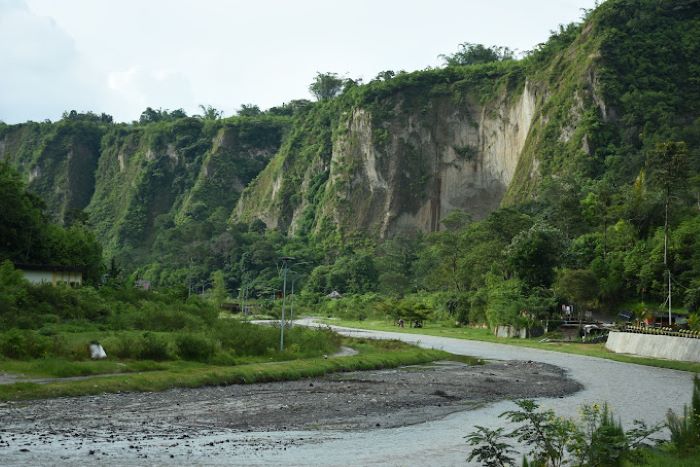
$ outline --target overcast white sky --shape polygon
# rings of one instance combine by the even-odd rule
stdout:
[[[135,120],[146,107],[183,108],[190,114],[199,112],[198,104],[213,105],[231,116],[242,104],[253,103],[264,109],[297,98],[310,98],[307,87],[317,72],[335,72],[348,77],[369,80],[382,70],[414,70],[443,64],[437,55],[455,52],[459,43],[468,42],[501,45],[524,51],[547,39],[550,29],[581,18],[581,8],[591,8],[596,0],[357,0],[340,2],[329,0],[0,0],[0,120],[11,123],[29,120],[58,119],[64,110],[107,112],[120,121]]]

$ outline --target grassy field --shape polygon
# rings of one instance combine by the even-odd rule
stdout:
[[[677,453],[670,449],[657,449],[655,450],[648,450],[644,458],[644,465],[648,467],[695,467],[700,466],[700,450],[696,450],[695,452],[684,454]],[[625,465],[631,467],[638,465],[627,462]]]
[[[292,380],[308,377],[315,377],[335,372],[382,369],[446,359],[473,364],[480,363],[477,359],[453,355],[442,351],[421,349],[396,341],[376,341],[352,339],[345,342],[359,351],[358,355],[346,357],[328,357],[304,358],[286,361],[270,361],[226,366],[183,361],[163,362],[132,362],[135,368],[141,367],[141,372],[92,377],[76,381],[57,381],[44,384],[40,383],[21,382],[0,386],[0,400],[11,400],[34,399],[132,391],[161,391],[177,387],[198,387],[212,385],[220,385]],[[0,362],[2,370],[25,370],[30,367],[39,368],[46,364],[40,360],[21,362]],[[105,365],[102,370],[112,370],[114,362],[85,362]]]
[[[373,320],[361,321],[351,321],[332,318],[317,318],[322,322],[329,324],[363,329],[428,335],[489,342],[517,346],[602,358],[627,363],[637,364],[693,372],[700,372],[700,363],[685,362],[641,357],[623,354],[617,354],[605,349],[604,344],[587,344],[576,342],[541,342],[541,338],[529,339],[507,338],[498,338],[489,330],[484,328],[454,327],[449,327],[440,323],[426,323],[423,328],[399,328],[390,322]]]

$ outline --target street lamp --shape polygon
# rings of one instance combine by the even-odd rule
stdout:
[[[294,315],[294,308],[293,308],[295,301],[296,296],[295,295],[294,286],[296,281],[299,277],[297,272],[291,270],[294,274],[292,277],[292,284],[290,310],[290,316],[291,314],[290,323],[290,328],[293,327]],[[297,266],[311,264],[311,261],[304,261],[302,262],[298,262],[293,265]]]
[[[284,352],[284,339],[285,317],[286,293],[286,283],[288,267],[288,263],[294,259],[293,257],[288,257],[286,256],[281,258],[283,271],[283,298],[281,319],[280,334],[280,352]]]

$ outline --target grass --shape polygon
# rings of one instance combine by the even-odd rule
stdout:
[[[124,361],[106,360],[93,361],[89,360],[83,361],[73,361],[62,358],[42,358],[27,361],[21,360],[0,360],[0,372],[5,372],[24,375],[24,376],[52,378],[61,377],[84,376],[115,373],[124,373],[163,370],[171,368],[173,364],[187,363],[182,361],[174,362],[157,362],[149,360]]]
[[[347,342],[361,353],[349,357],[309,358],[286,361],[262,362],[231,366],[208,365],[191,362],[166,362],[157,364],[166,367],[145,372],[119,375],[102,376],[76,381],[61,381],[44,384],[21,382],[0,386],[0,400],[24,400],[123,392],[143,392],[162,391],[177,387],[191,388],[204,386],[238,384],[293,380],[310,377],[316,377],[335,372],[378,369],[425,363],[438,360],[456,360],[472,364],[479,363],[477,359],[453,355],[443,351],[421,349],[396,341],[377,341],[353,339]]]
[[[462,328],[448,327],[438,323],[425,323],[424,328],[399,328],[385,321],[372,320],[364,321],[353,321],[336,319],[318,318],[322,322],[339,326],[351,327],[372,330],[428,335],[489,342],[517,346],[588,356],[629,363],[692,372],[700,372],[700,363],[678,361],[641,357],[631,355],[614,353],[606,349],[603,344],[587,344],[575,342],[541,342],[537,339],[497,338],[490,330],[483,328]]]
[[[686,454],[680,454],[671,449],[665,449],[663,446],[658,449],[649,449],[645,450],[643,458],[644,460],[644,465],[648,467],[666,467],[670,466],[679,467],[695,467],[700,466],[700,450],[696,449],[694,452]],[[639,464],[633,464],[628,462],[624,465],[631,467]]]

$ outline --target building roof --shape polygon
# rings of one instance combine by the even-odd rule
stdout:
[[[83,272],[83,268],[78,266],[55,265],[43,264],[34,264],[18,263],[14,263],[15,268],[18,269],[28,271],[41,271],[64,272]]]

